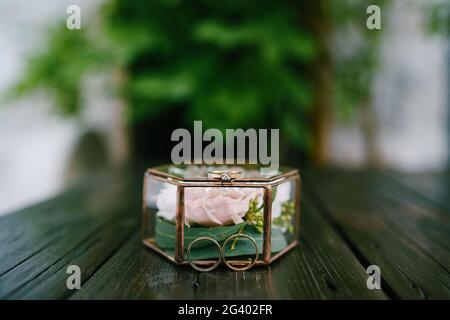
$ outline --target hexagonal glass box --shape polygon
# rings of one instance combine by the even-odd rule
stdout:
[[[299,232],[300,210],[300,177],[298,170],[282,166],[277,172],[266,172],[256,165],[234,166],[176,165],[165,165],[147,170],[144,176],[143,199],[143,243],[176,264],[184,264],[193,263],[203,268],[225,262],[231,269],[244,270],[249,266],[269,264],[296,246]]]

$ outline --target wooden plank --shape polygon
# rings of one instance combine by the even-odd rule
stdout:
[[[36,206],[7,216],[0,220],[0,229],[11,234],[1,245],[0,252],[1,265],[0,286],[0,298],[63,298],[73,293],[66,288],[66,267],[71,264],[79,264],[86,280],[103,263],[130,234],[130,229],[136,227],[139,210],[130,211],[130,203],[139,208],[140,193],[135,188],[131,189],[126,176],[114,175],[110,177],[91,180],[57,198]]]
[[[346,173],[341,171],[329,171],[310,174],[307,179],[317,195],[316,204],[349,243],[364,265],[375,264],[380,266],[382,274],[384,286],[391,296],[396,297],[413,299],[438,298],[450,298],[450,275],[444,266],[448,258],[449,251],[441,244],[449,236],[442,234],[437,242],[433,235],[433,230],[427,230],[423,228],[423,224],[438,221],[448,228],[448,221],[442,220],[439,214],[422,207],[428,213],[419,219],[412,219],[415,213],[405,206],[410,200],[405,195],[404,191],[397,185],[395,193],[383,175],[375,172]]]
[[[448,216],[450,215],[450,172],[437,173],[409,174],[402,174],[391,172],[386,172],[384,175],[390,179],[393,186],[398,185],[409,197],[422,202],[422,205],[429,206],[433,206],[434,209]]]
[[[430,200],[427,195],[423,195],[420,191],[408,188],[392,179],[391,175],[379,176],[377,180],[379,183],[374,191],[381,194],[395,213],[390,215],[399,224],[403,225],[404,236],[423,250],[428,256],[439,264],[448,272],[450,272],[450,210],[444,207],[448,204],[438,199]],[[400,211],[402,215],[395,214]],[[420,183],[415,184],[413,185],[420,185]]]
[[[256,299],[260,298],[279,299],[386,299],[386,295],[382,291],[370,290],[366,287],[367,275],[365,270],[334,230],[324,220],[308,202],[304,201],[302,205],[302,225],[300,233],[300,246],[266,269],[242,273],[227,271],[218,274],[212,273],[201,274],[199,280],[201,286],[203,282],[207,285],[203,292],[203,298],[210,296],[226,299]]]
[[[150,251],[142,245],[139,231],[136,234],[83,285],[81,290],[74,293],[71,299],[161,299],[165,298],[170,299],[195,299],[195,292],[194,288],[198,274],[189,268],[177,267]]]
[[[0,243],[1,270],[0,281],[0,295],[4,298],[44,298],[103,299],[107,298],[122,299],[199,299],[203,298],[248,299],[262,298],[311,299],[338,299],[353,298],[362,299],[387,298],[383,291],[367,290],[365,269],[345,243],[339,234],[308,201],[303,203],[302,224],[300,247],[291,252],[269,267],[256,268],[248,272],[234,272],[222,267],[212,273],[200,274],[187,267],[174,266],[141,245],[139,232],[140,216],[141,179],[139,175],[120,175],[103,180],[90,179],[88,183],[48,202],[0,219],[0,237],[7,243]],[[66,269],[69,264],[78,264],[82,270],[82,289],[75,292],[65,289]]]
[[[2,262],[0,266],[0,276],[13,268],[35,254],[43,250],[55,240],[59,235],[61,231],[60,223],[62,219],[66,221],[67,217],[61,217],[64,213],[69,211],[69,208],[79,205],[78,200],[81,195],[80,189],[76,188],[63,195],[37,205],[0,218],[0,258]],[[80,220],[80,216],[74,215],[69,218],[72,221]],[[60,206],[65,203],[65,207],[63,206],[61,211]]]
[[[65,238],[62,244],[67,249],[71,249],[63,256],[57,260],[44,271],[39,274],[8,296],[8,299],[61,299],[69,297],[73,292],[67,289],[66,282],[68,275],[66,272],[68,265],[75,265],[79,266],[82,273],[82,284],[93,275],[98,268],[109,259],[109,258],[120,246],[124,244],[137,229],[134,222],[127,219],[118,219],[113,222],[108,220],[104,221],[85,238],[78,242],[74,242],[73,248],[66,242],[69,238]],[[15,270],[15,274],[22,274],[22,272],[18,273]]]
[[[221,267],[210,273],[199,273],[186,266],[175,266],[142,246],[138,236],[134,237],[98,270],[71,298],[76,299],[219,299],[276,299],[280,298],[293,299],[338,299],[351,298],[362,299],[387,298],[382,291],[367,290],[366,283],[367,276],[364,269],[339,237],[317,213],[306,203],[303,207],[301,246],[294,251],[289,253],[269,267],[258,267],[246,272],[235,272]]]

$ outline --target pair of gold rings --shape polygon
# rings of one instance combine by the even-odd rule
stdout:
[[[244,271],[249,269],[256,263],[258,256],[258,247],[256,241],[250,236],[246,234],[234,234],[227,238],[221,246],[218,241],[213,238],[205,236],[199,237],[192,241],[188,247],[187,253],[187,257],[188,261],[192,268],[198,271],[203,272],[208,272],[213,270],[217,268],[220,264],[222,260],[230,269],[237,271]],[[229,242],[234,239],[240,237],[250,240],[255,249],[255,256],[250,263],[246,264],[242,267],[237,267],[230,262],[225,259],[224,254],[224,250]],[[193,245],[200,241],[211,241],[214,245],[218,247],[220,254],[219,259],[211,266],[204,268],[200,267],[192,260],[191,255],[191,249]]]

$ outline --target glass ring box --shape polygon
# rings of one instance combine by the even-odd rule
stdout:
[[[143,198],[143,243],[172,262],[178,264],[188,264],[201,271],[210,271],[222,262],[234,270],[245,270],[254,265],[267,265],[280,257],[296,246],[299,232],[300,212],[300,177],[298,170],[282,166],[275,172],[268,172],[255,165],[233,166],[181,165],[165,165],[146,170],[144,177]]]

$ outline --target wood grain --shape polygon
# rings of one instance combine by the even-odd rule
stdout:
[[[429,177],[425,186],[417,187],[419,181],[396,174],[369,171],[349,172],[338,170],[312,171],[305,173],[299,246],[268,267],[257,267],[247,272],[234,272],[222,266],[212,273],[199,273],[187,266],[181,267],[173,265],[141,244],[141,173],[127,171],[89,179],[50,200],[0,218],[0,298],[5,299],[375,299],[402,298],[425,299],[450,297],[449,251],[450,229],[449,200],[441,176]],[[82,289],[73,291],[66,289],[67,267],[72,264],[80,265],[82,272]],[[367,278],[366,267],[372,264],[380,265],[382,272],[382,290],[369,290],[366,285]]]
[[[222,267],[211,273],[197,273],[187,266],[179,267],[171,264],[141,246],[139,237],[134,237],[123,247],[84,285],[82,289],[73,295],[72,299],[126,299],[281,299],[335,299],[352,298],[363,299],[386,298],[382,292],[368,290],[366,286],[367,276],[363,268],[338,236],[310,206],[305,203],[304,210],[304,227],[305,233],[302,237],[300,246],[269,267],[259,267],[247,272],[235,272]]]
[[[327,171],[309,174],[310,192],[314,190],[317,205],[344,238],[364,265],[375,264],[380,266],[385,289],[393,298],[420,299],[445,299],[450,297],[450,275],[448,271],[449,252],[448,247],[450,233],[438,232],[438,229],[447,230],[450,225],[445,213],[435,210],[412,198],[402,186],[393,184],[383,173],[370,171],[364,172]]]

